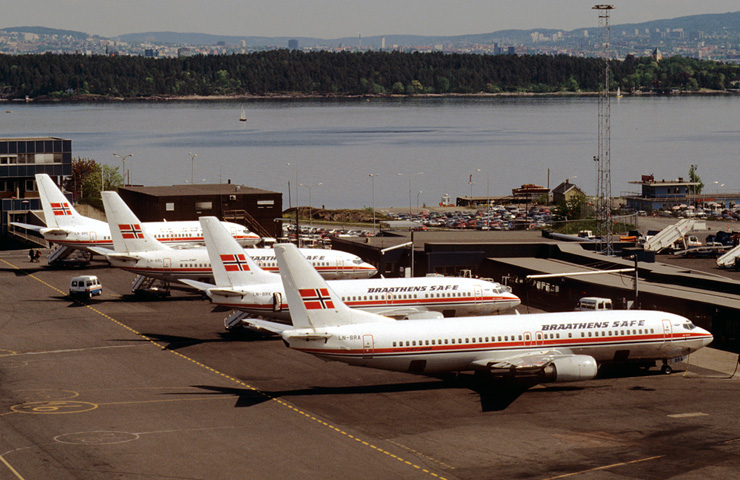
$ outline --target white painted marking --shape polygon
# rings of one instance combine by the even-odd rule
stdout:
[[[53,354],[60,353],[81,352],[91,350],[111,349],[118,348],[125,348],[136,347],[140,345],[116,345],[114,346],[105,346],[88,348],[76,349],[70,349],[49,351],[29,352],[24,352],[4,355],[0,355],[0,358],[5,357],[15,357],[25,355],[32,355]]]
[[[708,414],[701,412],[691,412],[693,413],[676,414],[668,415],[668,417],[673,418],[686,418],[704,416],[708,416]]]

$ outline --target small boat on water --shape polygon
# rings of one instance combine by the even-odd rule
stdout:
[[[624,96],[621,94],[621,90],[620,87],[618,87],[616,93],[616,98],[621,98]]]
[[[245,122],[247,121],[246,112],[243,106],[241,110],[240,120],[241,122]]]

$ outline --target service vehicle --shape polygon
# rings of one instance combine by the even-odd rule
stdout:
[[[70,282],[69,295],[73,297],[83,297],[90,298],[102,294],[102,286],[97,276],[93,275],[85,275],[81,276],[77,276],[72,278]]]

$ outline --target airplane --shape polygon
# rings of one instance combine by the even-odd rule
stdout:
[[[47,241],[76,249],[89,250],[89,247],[113,247],[109,223],[80,215],[47,173],[35,175],[46,222],[46,228],[35,225],[17,224],[26,228],[39,232]],[[141,228],[162,242],[170,244],[191,244],[204,242],[199,221],[173,221],[171,222],[139,222]],[[243,246],[255,245],[261,238],[243,226],[235,223],[225,222],[231,234]]]
[[[329,282],[332,288],[349,307],[357,308],[400,319],[439,318],[464,315],[488,315],[501,310],[513,308],[520,304],[520,299],[500,284],[478,279],[455,277],[418,277],[412,278],[349,280],[333,280]],[[201,217],[200,220],[216,285],[206,284],[186,279],[180,281],[203,291],[217,305],[238,309],[253,315],[287,321],[291,319],[280,275],[265,271],[252,260],[250,250],[241,248],[221,225],[216,217]],[[251,327],[250,318],[243,321]]]
[[[524,379],[536,382],[567,382],[593,379],[597,374],[599,365],[610,362],[633,361],[642,362],[663,360],[663,373],[671,373],[670,360],[687,355],[709,344],[713,339],[711,333],[696,326],[685,317],[660,311],[620,310],[593,312],[583,311],[488,317],[459,317],[454,322],[436,319],[401,322],[373,313],[347,307],[340,297],[310,266],[293,245],[281,244],[275,247],[290,310],[293,326],[262,320],[261,325],[280,333],[287,347],[328,360],[339,361],[351,365],[418,374],[434,374],[469,371],[480,372],[493,378]]]
[[[94,247],[95,252],[105,256],[113,266],[147,277],[170,282],[189,279],[207,282],[211,280],[213,275],[207,251],[203,248],[176,249],[162,243],[141,228],[138,219],[116,192],[103,191],[102,197],[106,215],[109,221],[114,250]],[[305,255],[320,272],[328,278],[367,278],[378,272],[373,266],[363,261],[355,255],[341,251],[321,249],[302,249]],[[278,271],[273,248],[252,248],[249,253],[261,259],[265,268]]]

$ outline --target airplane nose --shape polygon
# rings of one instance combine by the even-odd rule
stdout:
[[[713,340],[713,336],[710,334],[709,336],[704,338],[702,341],[702,345],[703,347],[709,345]]]

